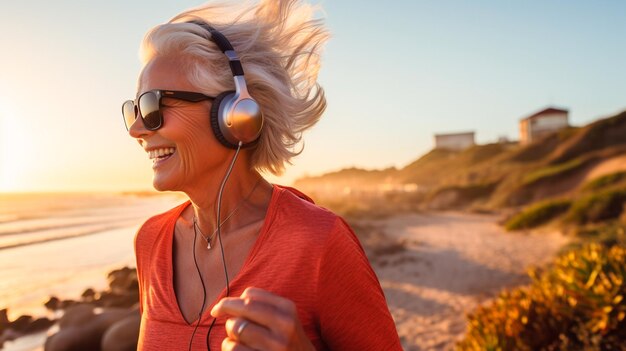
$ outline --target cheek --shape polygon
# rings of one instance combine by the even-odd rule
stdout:
[[[198,113],[184,113],[173,111],[165,115],[165,117],[169,123],[169,128],[163,128],[163,135],[175,142],[181,147],[188,145],[194,147],[199,145],[196,144],[206,143],[211,132],[209,123],[204,120],[209,118],[208,117]]]
[[[198,113],[177,113],[172,110],[172,113],[166,116],[171,122],[167,127],[162,129],[163,136],[175,143],[180,156],[183,161],[183,167],[187,170],[192,171],[189,168],[201,167],[209,164],[213,161],[221,162],[227,151],[216,139],[212,131],[208,120],[209,116]]]

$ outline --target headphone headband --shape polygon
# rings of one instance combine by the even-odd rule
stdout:
[[[198,20],[193,20],[185,23],[192,23],[200,26],[211,34],[210,38],[218,47],[228,59],[235,85],[235,91],[229,91],[219,94],[213,102],[210,115],[210,120],[213,132],[219,142],[228,148],[249,147],[254,146],[258,140],[263,126],[263,115],[259,105],[248,92],[243,69],[241,62],[232,45],[224,35],[205,22]]]
[[[234,76],[244,76],[244,71],[240,61],[232,45],[224,35],[207,23],[201,21],[193,20],[186,23],[192,23],[200,26],[206,30],[211,34],[211,39],[218,47],[228,58],[231,71]]]

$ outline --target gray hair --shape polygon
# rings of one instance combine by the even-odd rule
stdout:
[[[199,25],[186,22],[193,20],[206,22],[222,33],[231,42],[243,65],[249,92],[260,105],[264,115],[265,123],[258,143],[251,151],[251,166],[255,169],[280,175],[291,158],[300,154],[305,146],[296,149],[302,138],[302,132],[313,126],[320,118],[326,107],[324,91],[316,81],[320,65],[320,53],[329,36],[320,19],[314,17],[316,8],[297,0],[263,0],[256,4],[247,4],[236,7],[230,3],[208,4],[185,11],[171,19],[168,23],[156,26],[147,33],[141,45],[140,54],[144,67],[157,56],[172,56],[181,57],[190,82],[201,92],[211,96],[235,88],[227,58],[209,38],[211,34]]]

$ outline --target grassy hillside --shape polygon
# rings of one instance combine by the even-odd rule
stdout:
[[[474,146],[463,151],[433,150],[403,168],[371,171],[353,168],[319,176],[297,180],[296,186],[306,192],[314,194],[322,189],[328,189],[324,197],[340,196],[347,193],[352,197],[357,193],[370,196],[374,189],[399,189],[408,184],[423,196],[411,196],[412,201],[420,201],[419,207],[442,209],[452,208],[465,209],[498,210],[504,208],[517,208],[541,201],[562,198],[574,198],[583,193],[580,187],[587,182],[589,174],[607,160],[626,155],[626,111],[617,115],[597,121],[583,127],[569,128],[547,136],[529,145],[522,146],[515,143],[500,143]]]

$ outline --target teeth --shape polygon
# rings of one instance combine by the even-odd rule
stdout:
[[[158,157],[161,157],[173,154],[175,152],[175,148],[162,148],[160,149],[151,150],[147,153],[149,154],[149,159],[154,159]]]

